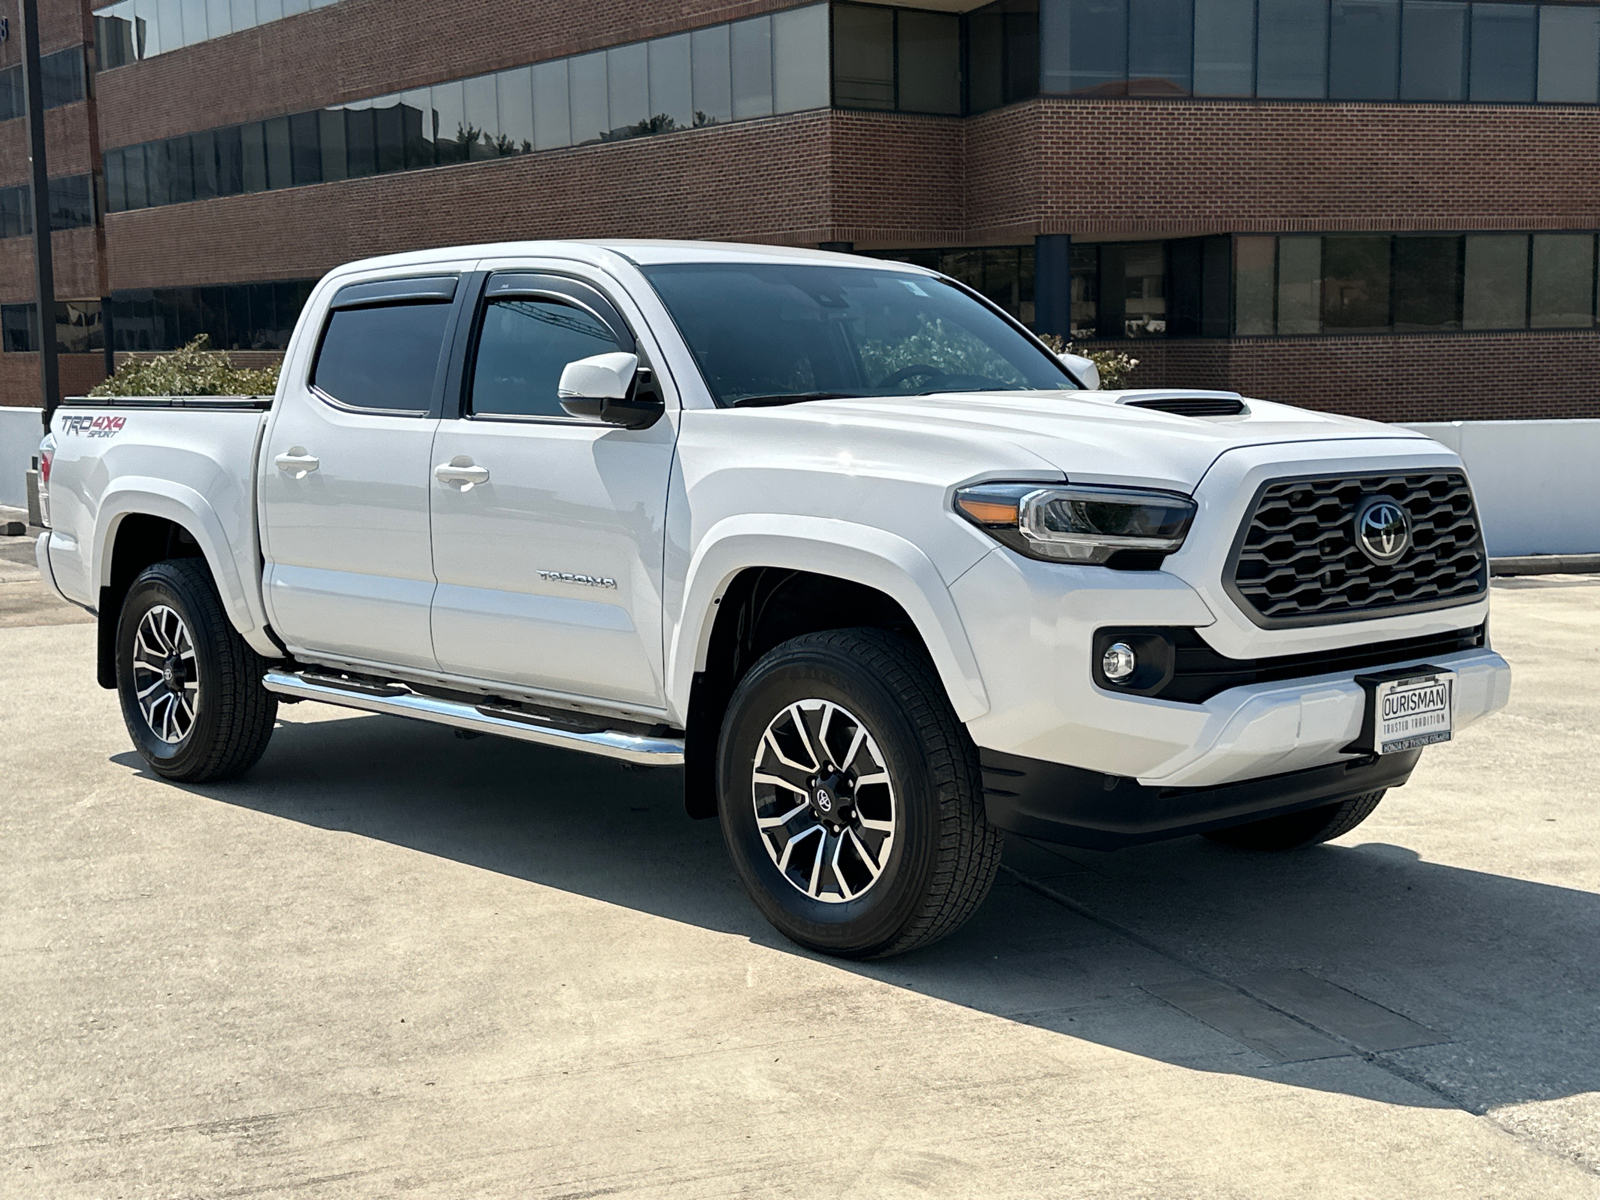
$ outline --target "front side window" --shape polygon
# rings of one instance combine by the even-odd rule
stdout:
[[[556,392],[561,374],[568,362],[622,350],[611,330],[585,308],[550,297],[510,297],[491,300],[485,312],[473,371],[470,410],[474,415],[540,417],[565,417]]]
[[[719,405],[834,395],[885,396],[954,391],[1063,390],[1078,386],[1057,362],[1001,316],[957,287],[932,277],[860,268],[791,264],[669,264],[643,268],[691,349],[708,387]]]
[[[453,306],[447,302],[399,304],[337,310],[332,313],[320,347],[311,382],[321,392],[340,403],[359,408],[421,415],[431,407],[435,374]]]

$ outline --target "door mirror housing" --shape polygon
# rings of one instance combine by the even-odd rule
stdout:
[[[568,415],[629,428],[643,428],[653,424],[664,414],[665,406],[656,388],[650,367],[640,367],[638,355],[614,351],[571,362],[564,368],[558,384],[558,399]]]
[[[1088,390],[1099,390],[1101,381],[1097,366],[1089,357],[1063,352],[1055,355],[1068,373]]]

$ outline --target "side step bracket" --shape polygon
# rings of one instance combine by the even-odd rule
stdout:
[[[595,754],[647,766],[681,766],[684,755],[684,739],[609,729],[587,729],[572,727],[580,724],[530,710],[520,710],[486,702],[480,705],[422,695],[397,684],[382,686],[324,675],[312,675],[273,670],[264,675],[264,687],[281,695],[396,716],[408,717],[462,729]]]

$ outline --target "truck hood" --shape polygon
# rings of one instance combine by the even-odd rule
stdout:
[[[927,439],[959,441],[980,454],[982,446],[1005,442],[1010,452],[996,456],[995,467],[1017,464],[1019,449],[1037,460],[1037,469],[1058,469],[1074,482],[1139,483],[1191,492],[1219,456],[1234,448],[1272,444],[1383,439],[1428,441],[1425,435],[1397,426],[1249,399],[1240,415],[1196,417],[1130,406],[1130,400],[1235,397],[1235,393],[1165,390],[1160,391],[959,393],[814,401],[766,411],[849,425],[869,440],[874,432],[901,437],[912,447]]]

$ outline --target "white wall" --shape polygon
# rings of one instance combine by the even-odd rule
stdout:
[[[1488,549],[1491,557],[1600,553],[1600,420],[1458,422],[1409,425],[1459,452],[1467,467],[1484,524]]]
[[[21,507],[26,505],[25,473],[29,468],[42,438],[41,410],[36,407],[22,408],[0,407],[0,504]]]

